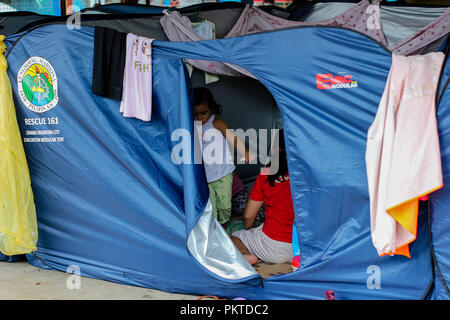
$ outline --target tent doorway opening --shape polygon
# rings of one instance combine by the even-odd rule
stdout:
[[[244,155],[232,146],[228,145],[229,150],[234,160],[235,169],[232,174],[233,181],[230,218],[225,222],[221,218],[215,217],[228,236],[230,236],[235,232],[244,229],[244,212],[255,182],[261,170],[270,160],[270,153],[274,145],[278,130],[283,128],[280,111],[274,99],[267,89],[257,80],[247,77],[236,77],[208,74],[196,68],[187,67],[190,73],[191,85],[195,92],[197,88],[206,88],[211,92],[214,99],[220,107],[220,114],[215,117],[224,121],[227,125],[244,144],[248,152],[256,158],[250,163],[243,163]],[[288,261],[281,263],[269,263],[258,258],[253,267],[258,274],[264,279],[277,275],[293,272],[292,257]],[[252,227],[256,228],[263,225],[265,221],[265,204],[259,209]]]

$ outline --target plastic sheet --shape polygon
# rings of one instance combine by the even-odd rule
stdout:
[[[1,51],[0,62],[0,179],[0,250],[3,254],[10,255],[29,253],[36,250],[36,244],[38,236],[36,218],[36,214],[27,162],[21,139],[19,129],[17,123],[10,82],[6,72],[7,68],[7,63],[3,54],[6,48],[3,42],[5,38],[2,34],[0,37],[0,49]]]

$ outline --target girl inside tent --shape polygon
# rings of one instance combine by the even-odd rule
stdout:
[[[249,263],[254,264],[260,259],[263,261],[271,263],[283,263],[290,262],[293,256],[292,245],[292,237],[294,218],[294,213],[285,148],[283,130],[279,130],[279,149],[272,150],[271,161],[266,169],[265,167],[257,178],[252,189],[244,214],[244,230],[233,232],[231,238],[236,246],[248,261]],[[265,206],[265,222],[257,228],[253,228],[256,216],[263,203]],[[268,170],[271,165],[274,161],[277,156],[278,166],[273,173]]]
[[[217,117],[221,112],[221,107],[215,100],[210,90],[204,87],[194,88],[194,120],[201,128],[201,139],[203,154],[203,160],[214,214],[223,227],[229,221],[231,214],[231,202],[232,196],[233,174],[235,167],[228,145],[228,143],[232,144],[244,157],[246,163],[253,161],[256,157],[248,152],[244,144],[239,138],[226,129],[230,129],[225,121]]]

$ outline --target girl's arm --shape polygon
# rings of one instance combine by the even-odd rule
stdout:
[[[258,212],[264,203],[264,201],[256,201],[249,199],[244,212],[244,229],[248,229],[252,228]]]
[[[215,118],[213,122],[213,126],[223,134],[227,141],[233,145],[239,152],[245,156],[245,159],[247,163],[254,160],[255,156],[249,153],[245,146],[245,144],[235,135],[229,131],[227,134],[227,129],[230,129],[229,128],[225,121],[221,120],[222,119]]]

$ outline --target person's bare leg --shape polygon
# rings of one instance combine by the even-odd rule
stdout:
[[[258,258],[254,255],[250,254],[250,253],[244,243],[238,238],[234,236],[230,236],[233,242],[238,249],[250,264],[253,265],[258,261]]]

